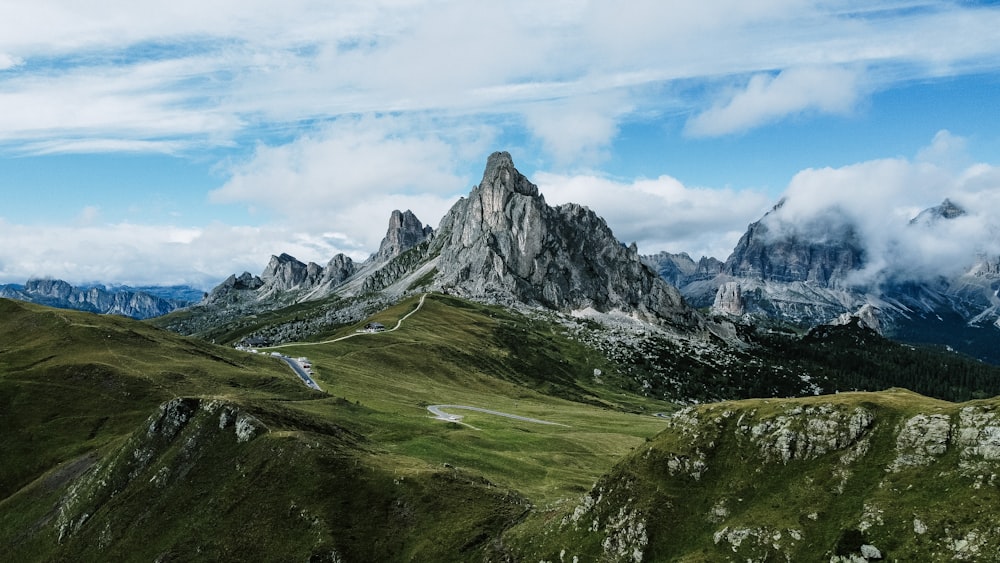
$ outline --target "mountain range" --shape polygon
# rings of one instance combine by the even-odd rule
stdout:
[[[751,224],[725,262],[705,257],[696,263],[686,254],[661,253],[642,257],[645,262],[676,286],[691,305],[750,323],[782,322],[807,329],[821,324],[843,322],[854,316],[876,331],[904,341],[946,346],[992,363],[1000,363],[1000,347],[995,346],[1000,333],[1000,255],[980,254],[973,263],[947,265],[940,274],[914,276],[894,265],[881,267],[851,219],[835,209],[806,221],[796,221],[783,216],[783,201],[762,218]],[[946,222],[960,220],[968,212],[948,199],[940,205],[923,210],[909,221],[909,230],[933,232]]]
[[[302,262],[287,254],[273,255],[261,275],[235,274],[213,289],[203,302],[178,315],[157,322],[185,334],[204,334],[253,311],[274,310],[297,303],[331,300],[339,302],[309,327],[290,329],[282,337],[301,338],[322,327],[354,321],[414,291],[434,291],[507,306],[537,308],[578,316],[615,316],[666,327],[676,332],[693,335],[714,333],[728,339],[733,329],[728,322],[714,322],[687,305],[677,289],[661,278],[641,260],[636,247],[620,244],[604,220],[586,207],[574,204],[550,207],[534,185],[516,169],[508,152],[490,154],[480,183],[446,213],[437,230],[422,224],[411,211],[393,211],[380,249],[359,265],[340,253],[323,266]]]
[[[853,306],[859,275],[871,272],[871,253],[860,230],[845,217],[826,216],[807,234],[778,222],[783,205],[752,226],[727,262],[664,253],[648,258],[618,241],[601,217],[580,205],[551,206],[504,152],[492,154],[480,183],[431,229],[408,211],[393,211],[380,249],[360,264],[341,254],[322,265],[275,254],[260,275],[234,274],[193,305],[144,322],[0,299],[0,542],[8,559],[39,561],[489,561],[765,561],[994,560],[999,552],[1000,401],[1000,368],[935,348],[902,345],[880,335],[889,326],[870,291],[860,310]],[[949,203],[914,217],[914,229],[963,219],[960,206]],[[842,291],[844,319],[832,305],[781,300],[805,288],[826,297]],[[988,290],[996,270],[986,261],[966,290],[972,303]],[[918,296],[927,282],[907,277],[874,287],[903,288]],[[318,389],[304,385],[287,362],[308,365]],[[960,289],[947,279],[937,288],[951,299]],[[701,286],[707,306],[682,297]],[[47,293],[74,294],[54,281]],[[892,311],[912,313],[900,298]],[[773,292],[747,288],[754,279]]]
[[[187,286],[162,286],[133,288],[125,286],[110,288],[103,286],[75,287],[65,281],[54,279],[33,279],[22,285],[9,284],[0,286],[0,297],[36,303],[61,308],[125,316],[138,319],[145,319],[164,315],[172,311],[200,301],[204,296],[203,291]]]

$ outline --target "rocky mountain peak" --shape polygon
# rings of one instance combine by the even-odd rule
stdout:
[[[931,224],[943,219],[950,220],[967,214],[966,210],[953,202],[947,198],[939,205],[929,208],[922,211],[910,221],[910,225]]]
[[[793,282],[808,282],[817,284],[822,287],[836,287],[842,285],[851,273],[863,267],[865,255],[861,239],[852,223],[836,213],[815,219],[805,224],[793,226],[782,225],[775,216],[782,206],[782,202],[760,220],[750,225],[723,267],[724,273],[731,276],[786,283]],[[786,227],[776,229],[771,226]]]
[[[425,227],[410,209],[403,212],[394,209],[390,217],[386,234],[380,245],[379,249],[372,257],[373,262],[385,262],[401,254],[432,236],[433,230],[429,225]]]
[[[305,264],[287,253],[283,253],[278,256],[272,256],[267,266],[260,276],[268,291],[285,291],[305,285],[314,285],[321,275],[322,269],[313,263]]]
[[[484,174],[478,188],[484,190],[495,190],[512,192],[533,197],[539,196],[539,189],[533,184],[515,168],[510,154],[505,151],[501,152],[497,151],[491,154],[488,158]]]
[[[468,297],[533,304],[563,311],[590,309],[603,312],[623,311],[648,319],[668,320],[688,326],[700,325],[700,317],[684,304],[677,290],[667,284],[640,260],[635,246],[627,247],[617,240],[605,222],[588,208],[574,204],[552,207],[547,205],[535,186],[515,168],[508,152],[496,152],[489,157],[482,181],[467,197],[459,200],[445,216],[432,246],[432,253],[438,254],[436,283],[442,288]]]

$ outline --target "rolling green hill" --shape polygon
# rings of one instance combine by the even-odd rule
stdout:
[[[671,416],[667,429],[621,462],[576,504],[536,514],[507,534],[506,541],[519,560],[579,561],[1000,561],[1000,494],[1000,399],[956,404],[929,399],[900,389],[877,393],[852,393],[801,399],[752,400],[691,407]]]
[[[649,396],[651,389],[636,385],[636,357],[598,352],[578,326],[440,295],[431,295],[396,331],[358,334],[363,324],[329,328],[304,342],[251,354],[181,336],[138,322],[0,300],[0,542],[10,560],[39,561],[443,561],[634,560],[823,559],[860,554],[865,544],[902,561],[917,553],[969,556],[992,552],[998,533],[985,518],[996,510],[995,401],[955,405],[899,391],[783,400],[762,399],[685,408]],[[884,359],[908,356],[913,349],[884,345],[848,328],[795,341],[763,342],[730,353],[725,363],[701,357],[720,348],[645,350],[642,362],[656,362],[673,377],[705,376],[704,389],[738,368],[745,377],[796,377],[808,371],[825,382],[842,376],[844,352],[866,350]],[[309,390],[271,351],[309,358],[323,392]],[[443,408],[453,419],[435,420],[428,405],[468,405],[554,423],[544,424],[473,411]],[[369,318],[391,328],[419,306],[415,296]],[[947,427],[944,445],[919,441]],[[905,520],[923,533],[904,534]],[[809,357],[784,346],[810,348]]]
[[[531,507],[580,495],[617,460],[663,427],[663,421],[647,413],[673,409],[671,405],[622,393],[613,386],[592,384],[587,379],[604,360],[583,346],[526,323],[518,329],[512,316],[497,318],[499,311],[443,298],[431,300],[397,332],[361,336],[336,343],[285,349],[285,354],[310,356],[324,393],[308,390],[282,362],[204,343],[130,321],[3,301],[0,353],[3,417],[0,440],[4,453],[0,507],[0,541],[19,560],[382,560],[461,561],[480,558],[493,549],[502,531],[524,517]],[[464,411],[464,424],[434,420],[425,407],[434,403],[479,406],[567,425],[542,425]],[[507,347],[512,331],[529,344],[550,338],[550,347],[522,355]],[[413,299],[376,316],[388,325],[417,305]]]

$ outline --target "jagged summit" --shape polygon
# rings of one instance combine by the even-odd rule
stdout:
[[[947,198],[939,205],[929,208],[922,211],[910,221],[910,225],[930,224],[943,219],[953,219],[967,214],[966,210],[953,202]]]
[[[376,262],[385,262],[412,248],[433,235],[433,230],[429,225],[424,226],[411,210],[404,211],[394,210],[391,214],[386,234],[380,245],[379,250],[368,260]]]
[[[605,221],[588,208],[574,204],[552,207],[546,204],[537,187],[516,169],[508,152],[496,152],[489,156],[481,183],[452,207],[442,220],[430,253],[438,255],[436,284],[446,290],[470,297],[534,304],[561,311],[592,309],[603,312],[622,311],[647,319],[662,319],[685,325],[700,325],[700,318],[685,304],[677,291],[665,283],[639,259],[635,246],[625,247],[616,239]]]
[[[532,197],[540,196],[537,186],[532,183],[515,168],[511,155],[505,151],[493,152],[488,158],[482,181],[478,184],[480,189],[498,189],[502,191],[512,191],[516,193]]]
[[[209,305],[224,293],[228,304],[252,303],[257,309],[336,295],[361,299],[393,299],[408,292],[435,289],[482,301],[514,305],[539,306],[563,312],[614,313],[697,332],[714,328],[684,302],[680,293],[640,260],[635,244],[626,246],[616,239],[605,221],[585,206],[574,204],[549,207],[537,186],[517,170],[509,152],[495,152],[488,157],[481,182],[447,212],[436,231],[422,224],[411,211],[393,211],[380,249],[358,267],[341,254],[324,267],[302,263],[286,253],[273,257],[259,278],[262,284],[233,298],[233,290],[256,285],[233,278],[205,302]]]

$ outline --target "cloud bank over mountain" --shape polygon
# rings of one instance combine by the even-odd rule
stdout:
[[[995,258],[1000,255],[1000,169],[987,164],[969,163],[964,151],[965,140],[941,130],[928,146],[912,159],[898,158],[873,160],[842,167],[803,170],[793,177],[784,195],[784,204],[766,218],[772,236],[781,237],[791,234],[822,241],[827,232],[817,232],[815,226],[825,229],[830,218],[838,217],[854,226],[863,246],[866,266],[852,281],[861,285],[878,283],[892,277],[896,280],[931,280],[939,276],[951,276],[965,271],[984,255]],[[912,221],[921,211],[941,204],[947,198],[966,213],[946,220]]]

